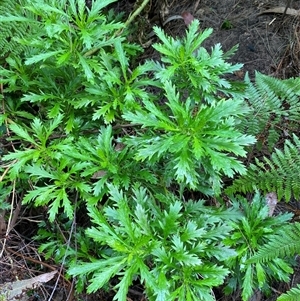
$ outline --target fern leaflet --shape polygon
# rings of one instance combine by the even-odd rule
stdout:
[[[273,259],[278,258],[294,256],[295,254],[300,253],[300,223],[295,223],[286,226],[281,230],[275,234],[271,237],[268,243],[261,247],[261,249],[254,256],[249,259],[249,263],[260,263],[270,261]]]
[[[280,80],[257,72],[255,78],[255,83],[251,82],[247,75],[245,80],[248,85],[246,92],[248,103],[253,112],[250,118],[248,117],[241,123],[241,127],[244,132],[258,137],[259,142],[258,146],[261,148],[263,145],[267,145],[269,150],[272,150],[281,136],[286,136],[286,134],[298,128],[298,122],[300,115],[299,96],[300,78],[295,78],[284,80]]]
[[[16,16],[23,16],[24,12],[28,17],[31,13],[24,11],[25,2],[22,0],[13,1],[7,0],[2,0],[0,6],[0,25],[1,29],[0,34],[0,47],[1,51],[0,58],[4,58],[11,54],[17,55],[28,48],[24,45],[23,45],[18,41],[28,34],[28,32],[34,32],[33,25],[32,23],[13,21],[5,21],[5,18],[16,14]]]
[[[247,173],[235,180],[231,186],[227,188],[226,192],[229,194],[240,192],[246,193],[255,191],[257,189],[265,193],[276,192],[279,200],[284,198],[286,202],[290,201],[292,197],[298,199],[300,195],[300,172],[299,174],[300,156],[299,152],[300,146],[300,139],[295,135],[293,135],[293,141],[287,140],[285,142],[283,150],[275,149],[270,158],[271,159],[264,157],[263,161],[255,160],[257,164],[250,164]]]

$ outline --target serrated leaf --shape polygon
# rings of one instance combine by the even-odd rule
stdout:
[[[69,51],[66,52],[61,55],[57,57],[57,63],[58,65],[62,65],[68,62],[71,57],[72,53]]]
[[[57,50],[59,51],[53,51],[32,56],[32,57],[25,60],[25,64],[27,65],[31,65],[37,63],[41,61],[45,61],[45,60],[58,54],[61,53],[61,50]]]
[[[33,166],[28,166],[25,168],[25,172],[29,173],[31,175],[36,176],[41,179],[42,178],[46,178],[50,179],[55,180],[57,177],[40,166],[36,165],[31,165]]]
[[[36,117],[34,115],[28,112],[22,111],[17,111],[14,113],[18,116],[23,117],[30,120],[32,120]],[[1,124],[1,120],[0,118],[0,122]]]
[[[164,231],[165,238],[166,237],[170,235],[170,233],[175,233],[178,226],[178,220],[182,214],[180,212],[182,208],[182,205],[179,203],[181,202],[176,201],[176,202],[170,205],[169,211],[165,211],[164,214],[163,218],[160,222]]]
[[[61,206],[69,219],[72,219],[73,217],[74,209],[69,198],[67,193],[65,189],[63,188],[61,188],[58,193],[57,196],[57,200],[62,200],[62,204]]]
[[[114,276],[123,268],[125,259],[118,256],[119,260],[118,262],[114,260],[114,263],[112,264],[107,260],[103,260],[103,268],[97,270],[97,271],[94,275],[94,277],[89,281],[92,282],[88,285],[87,292],[89,293],[93,293],[100,289],[109,282],[112,277]],[[89,273],[90,271],[86,272]],[[83,275],[85,274],[80,273]]]
[[[125,79],[125,81],[127,80],[127,76],[128,60],[125,54],[121,41],[118,39],[119,40],[115,40],[114,44],[116,52],[117,57],[120,63],[122,71],[122,73]]]
[[[39,157],[41,151],[33,149],[27,149],[29,150],[20,151],[16,151],[3,156],[2,160],[5,161],[15,160],[14,164],[10,170],[10,176],[11,180],[15,179],[19,174],[20,170],[22,170],[25,166],[28,161],[34,160]]]
[[[283,271],[288,274],[292,274],[294,272],[290,265],[286,263],[283,259],[279,258],[276,258],[272,260],[280,267],[280,268]]]
[[[259,286],[261,289],[264,285],[266,281],[266,275],[264,270],[261,264],[259,263],[257,263],[255,264],[256,268],[256,273],[258,281]]]
[[[163,138],[157,137],[155,137],[148,140],[144,139],[141,140],[142,143],[140,147],[135,159],[144,161],[144,160],[149,159],[151,160],[153,156],[157,161],[156,157],[157,158],[160,158],[164,153],[168,152],[171,146],[173,146],[173,141],[172,137],[161,137]],[[164,138],[166,139],[161,139]]]
[[[188,150],[188,147],[185,147],[181,152],[180,154],[175,160],[176,165],[174,167],[175,171],[176,179],[179,182],[187,183],[189,185],[193,188],[197,187],[198,181],[197,174],[195,170],[194,162],[190,159],[190,154]]]
[[[25,204],[30,203],[28,202],[33,201],[35,200],[36,205],[43,205],[48,203],[56,189],[56,186],[52,185],[47,185],[49,186],[35,188],[35,189],[28,192],[27,193],[24,197],[22,201]]]
[[[89,82],[94,83],[94,75],[87,61],[89,59],[87,59],[80,54],[78,52],[77,56],[78,54],[79,61],[84,72],[86,77]]]
[[[101,10],[106,7],[110,4],[117,1],[118,0],[99,0],[101,1],[97,0],[99,1],[94,1],[92,2],[92,6],[90,12],[91,16],[98,15]]]
[[[9,127],[13,132],[21,138],[28,142],[32,143],[32,144],[36,145],[36,143],[35,141],[28,132],[28,131],[24,129],[20,126],[14,123],[9,126]]]
[[[193,53],[200,47],[204,40],[205,40],[212,34],[213,30],[212,28],[207,28],[202,31],[201,34],[198,34],[198,30],[200,25],[198,20],[195,20],[190,24],[188,32],[187,30],[185,49],[186,47],[186,52],[191,53]]]
[[[196,222],[191,220],[188,220],[184,228],[183,232],[180,237],[183,242],[189,242],[196,241],[202,237],[206,232],[207,231],[203,228],[198,228],[198,226]]]
[[[113,256],[115,257],[111,257],[104,260],[95,260],[94,262],[86,263],[80,263],[82,264],[77,263],[74,265],[69,269],[68,270],[68,274],[74,276],[84,275],[87,274],[91,273],[95,271],[100,271],[104,270],[107,266],[115,266],[124,262],[124,256]]]
[[[136,262],[131,263],[131,264],[125,271],[122,276],[120,283],[119,282],[117,286],[118,290],[114,298],[115,300],[120,301],[127,301],[127,297],[129,286],[132,285],[133,279],[138,269],[138,264],[139,260],[137,258]]]
[[[248,265],[246,270],[242,285],[242,297],[243,301],[248,301],[251,296],[252,296],[254,291],[253,288],[253,273],[252,266],[250,265]]]
[[[69,112],[67,122],[65,127],[66,133],[70,133],[72,130],[74,126],[74,121],[75,115],[74,117],[74,112],[73,110],[69,110],[71,111]]]
[[[53,222],[54,221],[60,207],[60,203],[61,199],[59,198],[55,198],[51,203],[49,207],[49,212],[48,210],[49,216],[49,221]],[[55,196],[51,196],[51,198],[53,197]]]
[[[59,124],[60,126],[63,120],[64,116],[64,115],[60,113],[56,114],[55,118],[52,119],[50,123],[49,128],[47,131],[48,132],[48,136],[50,136],[57,127],[59,127]]]
[[[166,276],[163,272],[159,272],[157,279],[157,288],[153,292],[156,296],[156,300],[159,301],[163,301],[168,300],[168,297],[170,293],[169,290],[170,283],[167,280]]]

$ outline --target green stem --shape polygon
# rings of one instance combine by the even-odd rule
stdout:
[[[143,10],[150,0],[144,0],[140,6],[131,14],[125,23],[125,27],[127,27],[130,23],[134,22],[133,21],[136,17],[136,16],[140,14],[142,10]]]

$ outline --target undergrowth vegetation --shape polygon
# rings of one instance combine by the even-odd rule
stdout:
[[[212,29],[202,29],[197,19],[188,26],[185,37],[174,39],[157,27],[153,29],[159,41],[152,46],[160,55],[160,61],[137,62],[142,48],[126,39],[130,30],[118,15],[107,9],[114,0],[95,0],[88,9],[84,0],[20,0],[13,10],[6,0],[0,4],[2,34],[0,44],[5,49],[0,58],[1,66],[0,73],[2,109],[1,118],[2,149],[1,208],[6,208],[10,197],[17,193],[23,196],[22,205],[47,208],[48,219],[69,233],[68,243],[53,223],[41,223],[36,237],[45,256],[65,264],[69,277],[76,276],[78,293],[85,290],[90,293],[114,286],[116,300],[125,301],[130,286],[137,282],[142,283],[148,300],[216,300],[219,293],[238,294],[246,301],[258,290],[268,296],[274,281],[288,282],[293,270],[293,255],[299,251],[299,245],[287,247],[283,253],[276,250],[285,239],[277,239],[282,227],[287,227],[286,241],[293,234],[299,238],[299,224],[292,225],[290,214],[274,214],[265,198],[267,193],[274,193],[276,201],[289,201],[299,197],[300,186],[297,164],[300,160],[297,128],[299,120],[299,79],[279,80],[257,73],[253,83],[247,76],[243,84],[232,81],[232,74],[243,66],[228,61],[236,48],[224,53],[220,44],[206,50],[201,43],[211,35]],[[277,300],[292,300],[297,287],[285,296]],[[8,49],[12,40],[19,48]]]

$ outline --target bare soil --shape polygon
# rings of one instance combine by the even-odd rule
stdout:
[[[234,45],[239,44],[238,50],[230,61],[234,63],[242,63],[243,67],[240,73],[236,74],[237,79],[242,79],[247,71],[252,79],[256,71],[282,78],[286,78],[299,76],[300,68],[299,59],[300,44],[299,40],[300,24],[299,17],[281,13],[263,13],[268,9],[276,7],[285,7],[289,1],[268,0],[264,1],[249,0],[152,0],[132,23],[138,28],[137,34],[131,38],[135,41],[142,44],[145,50],[139,60],[152,59],[158,59],[157,53],[150,46],[158,40],[151,34],[153,25],[161,26],[172,16],[179,16],[184,12],[188,12],[201,21],[201,29],[212,27],[214,31],[212,35],[204,44],[208,49],[217,43],[221,44],[225,52],[231,49]],[[64,277],[64,268],[57,265],[50,259],[41,258],[37,251],[37,246],[33,239],[36,232],[36,222],[44,218],[40,216],[35,216],[30,212],[24,212],[22,207],[14,226],[8,237],[1,230],[1,219],[0,223],[0,284],[19,279],[27,279],[56,269],[61,272],[60,277],[23,296],[23,300],[39,301],[44,300],[62,301],[81,300],[92,301],[96,300],[109,301],[113,299],[114,291],[99,292],[93,295],[83,295],[74,297],[74,283]],[[300,282],[297,270],[291,283],[274,286],[272,295],[267,298],[258,294],[252,301],[266,301],[276,300],[280,293]],[[174,19],[167,22],[163,28],[169,35],[180,37],[184,35],[186,27],[182,19]],[[119,12],[124,12],[125,19],[140,5],[141,1],[119,0],[111,7]],[[146,300],[141,286],[137,284],[129,291],[128,300],[137,301]],[[220,292],[216,292],[219,301],[240,300],[239,296],[224,297]],[[291,1],[290,8],[300,9],[300,1]],[[299,203],[293,208],[283,208],[294,212],[297,216]]]
[[[180,37],[185,34],[186,27],[182,19],[177,19],[167,22],[172,17],[187,12],[191,13],[194,17],[200,20],[201,28],[213,28],[214,31],[211,37],[205,41],[203,45],[208,49],[217,43],[221,44],[225,52],[229,50],[234,46],[238,44],[238,50],[231,60],[233,63],[244,63],[242,71],[239,75],[242,79],[244,73],[248,72],[250,76],[254,76],[255,71],[281,78],[285,78],[299,76],[300,65],[299,64],[299,32],[300,28],[299,17],[285,14],[264,13],[265,11],[277,7],[281,7],[284,9],[286,4],[276,0],[267,0],[263,2],[255,0],[206,0],[194,1],[188,0],[182,1],[178,0],[168,1],[154,1],[147,13],[141,14],[137,20],[139,22],[139,37],[145,46],[145,55],[149,58],[155,58],[151,45],[156,42],[155,38],[147,40],[145,38],[150,32],[153,25],[160,26],[166,22],[164,29],[169,35]],[[119,9],[127,10],[129,6],[135,8],[135,2],[132,3],[128,1],[119,1]],[[300,9],[300,1],[295,1],[291,3],[293,9]]]

